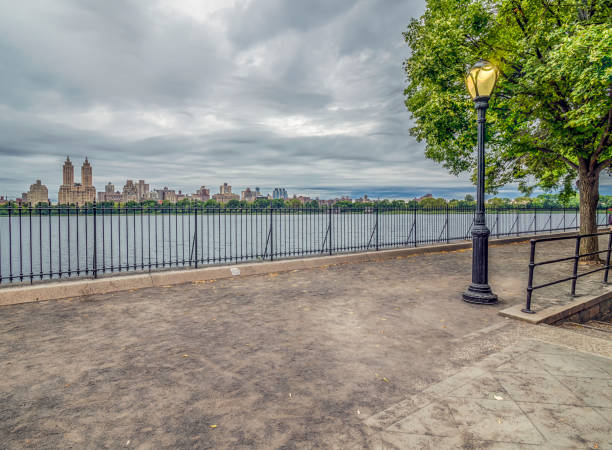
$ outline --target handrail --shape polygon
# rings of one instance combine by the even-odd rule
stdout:
[[[607,285],[610,265],[610,257],[612,250],[612,231],[603,232],[572,236],[536,238],[530,240],[530,251],[529,274],[527,290],[526,307],[521,310],[523,313],[532,314],[536,313],[531,308],[532,294],[534,290],[546,287],[571,280],[571,296],[575,297],[576,283],[578,278],[604,270],[604,276],[603,283]],[[573,256],[535,262],[535,256],[536,244],[542,242],[548,242],[565,240],[576,239],[575,251]],[[534,267],[561,262],[574,260],[572,276],[570,276],[535,286],[533,286]],[[580,243],[583,238],[602,236],[607,234],[609,238],[607,249],[580,254]],[[602,253],[607,253],[606,260],[606,264],[602,267],[578,274],[578,263],[580,258],[594,255]]]

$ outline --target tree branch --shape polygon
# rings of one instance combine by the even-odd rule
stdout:
[[[612,158],[604,161],[598,165],[596,170],[599,173],[608,167],[609,167],[612,162]]]
[[[553,155],[557,157],[562,160],[571,167],[576,170],[579,170],[579,166],[564,156],[556,152],[546,148],[541,147],[537,147],[537,150],[542,152],[545,153]]]
[[[550,6],[546,1],[547,0],[541,0],[542,3],[544,7],[555,19],[558,27],[561,27],[562,25],[561,21],[556,13],[554,13]]]

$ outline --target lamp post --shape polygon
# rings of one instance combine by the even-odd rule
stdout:
[[[497,296],[492,291],[488,283],[488,239],[490,232],[486,225],[484,201],[485,153],[484,143],[485,139],[486,112],[490,96],[495,86],[498,76],[497,68],[488,62],[481,59],[472,67],[466,77],[467,88],[475,104],[478,120],[477,191],[477,204],[476,215],[472,229],[473,246],[472,263],[472,281],[466,292],[463,293],[463,299],[467,302],[481,304],[492,304],[497,302]]]

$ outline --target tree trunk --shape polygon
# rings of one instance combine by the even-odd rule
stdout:
[[[580,235],[597,233],[597,208],[599,197],[599,174],[596,170],[592,171],[588,171],[581,167],[579,173],[579,179],[578,184],[580,199]],[[590,253],[598,251],[598,237],[591,237],[581,239],[580,254]],[[582,262],[596,263],[601,261],[600,257],[596,254],[581,258]]]

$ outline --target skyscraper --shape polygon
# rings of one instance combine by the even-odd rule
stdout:
[[[74,168],[68,156],[67,157],[65,164],[64,162],[63,169],[63,181],[62,186],[73,186],[74,184]]]
[[[63,166],[63,182],[59,189],[58,198],[60,204],[75,204],[79,206],[95,201],[96,191],[93,185],[92,168],[87,158],[81,168],[82,183],[74,183],[74,167],[68,156]]]
[[[273,199],[287,199],[288,195],[287,194],[287,190],[284,188],[275,188],[273,192]]]
[[[82,185],[85,187],[92,186],[92,168],[87,158],[87,156],[82,166],[81,171],[81,177]]]

